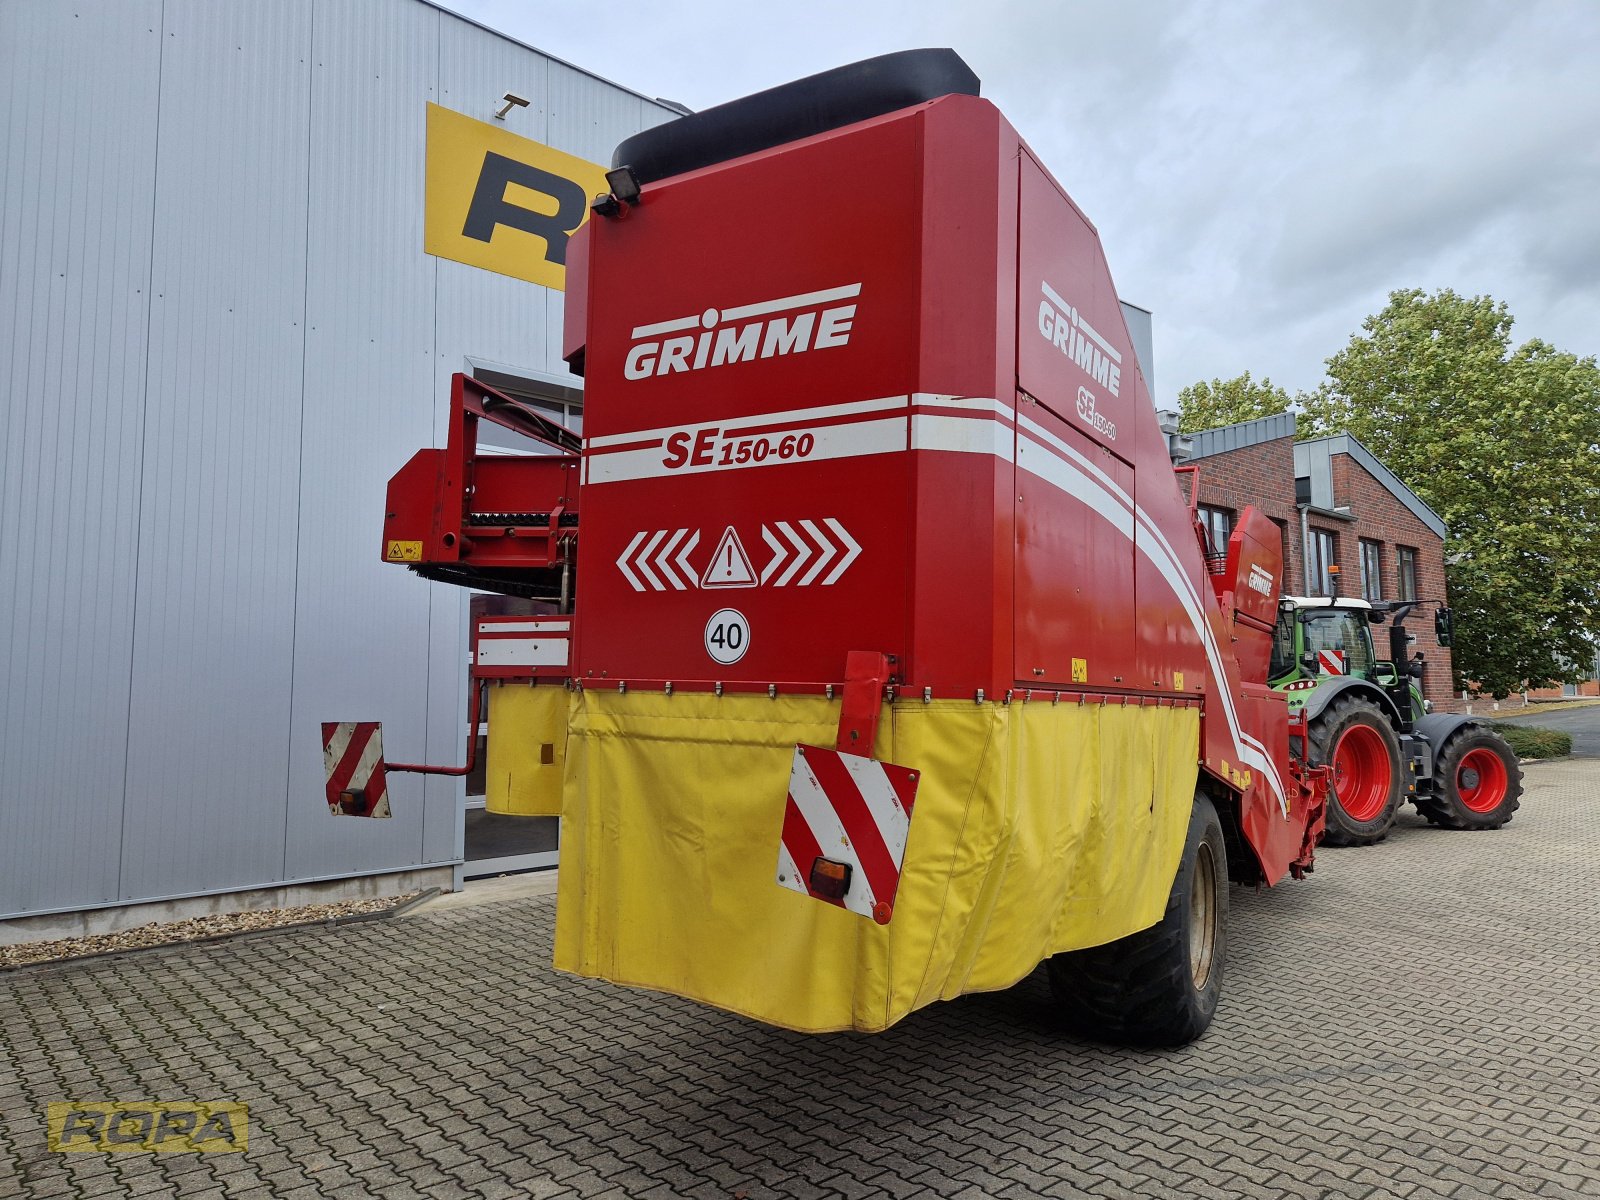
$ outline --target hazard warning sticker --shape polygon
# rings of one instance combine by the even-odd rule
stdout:
[[[632,590],[661,592],[699,589],[834,586],[862,555],[862,547],[836,517],[763,523],[754,531],[746,530],[749,546],[765,553],[759,572],[746,544],[734,526],[726,526],[709,559],[701,567],[696,551],[716,535],[708,530],[703,544],[701,530],[687,528],[638,531],[614,563]]]
[[[757,577],[743,546],[734,528],[730,524],[724,533],[700,581],[700,586],[705,589],[716,588],[736,588],[753,587],[757,585]]]

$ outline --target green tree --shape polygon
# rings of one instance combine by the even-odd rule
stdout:
[[[1288,411],[1292,401],[1286,390],[1273,384],[1268,377],[1255,382],[1247,369],[1242,375],[1228,380],[1214,379],[1209,383],[1200,381],[1187,386],[1178,393],[1181,431],[1191,433]]]
[[[1352,432],[1447,522],[1447,582],[1457,618],[1454,657],[1457,686],[1468,680],[1496,695],[1561,679],[1593,659],[1593,640],[1600,631],[1600,372],[1593,357],[1581,359],[1536,340],[1512,350],[1510,311],[1488,296],[1465,298],[1448,289],[1428,295],[1416,289],[1391,293],[1389,304],[1328,361],[1327,381],[1305,404],[1312,422],[1326,430]]]

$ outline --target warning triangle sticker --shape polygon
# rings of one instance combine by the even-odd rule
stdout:
[[[742,544],[734,528],[730,524],[719,542],[710,562],[701,579],[700,586],[704,589],[753,587],[757,585],[757,578]]]

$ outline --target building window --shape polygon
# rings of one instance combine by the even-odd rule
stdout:
[[[1362,539],[1360,543],[1361,559],[1360,563],[1362,596],[1366,599],[1374,601],[1382,599],[1381,567],[1381,543]]]
[[[1198,510],[1199,518],[1206,531],[1211,553],[1218,556],[1226,555],[1233,524],[1234,515],[1230,510],[1207,505],[1199,505]]]
[[[1297,665],[1294,656],[1295,630],[1297,621],[1296,610],[1292,607],[1280,607],[1275,626],[1269,665],[1268,680],[1277,679],[1293,670]]]
[[[1312,592],[1316,596],[1331,596],[1333,592],[1333,573],[1329,568],[1337,564],[1337,552],[1336,535],[1330,531],[1314,528],[1309,531],[1308,562]]]
[[[1398,598],[1403,601],[1417,600],[1416,565],[1416,549],[1402,546],[1397,548],[1398,556]]]
[[[536,372],[518,374],[509,369],[495,369],[467,359],[469,374],[478,380],[524,403],[581,436],[583,424],[583,398],[582,381],[575,378],[570,382]],[[522,453],[547,453],[547,448],[501,426],[485,422],[479,425],[480,448],[491,454],[497,450]]]

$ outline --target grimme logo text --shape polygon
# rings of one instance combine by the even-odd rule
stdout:
[[[705,369],[734,363],[847,345],[850,338],[857,304],[837,302],[857,298],[862,286],[857,283],[834,288],[702,313],[634,328],[623,375],[630,380]]]
[[[238,1152],[248,1148],[248,1105],[229,1102],[194,1103],[190,1102],[60,1102],[47,1105],[47,1143],[50,1150],[59,1152],[178,1151],[207,1152]]]
[[[1092,381],[1107,389],[1114,397],[1120,395],[1120,374],[1123,356],[1089,322],[1080,311],[1066,301],[1046,282],[1041,282],[1042,296],[1038,312],[1039,333],[1086,373]]]

